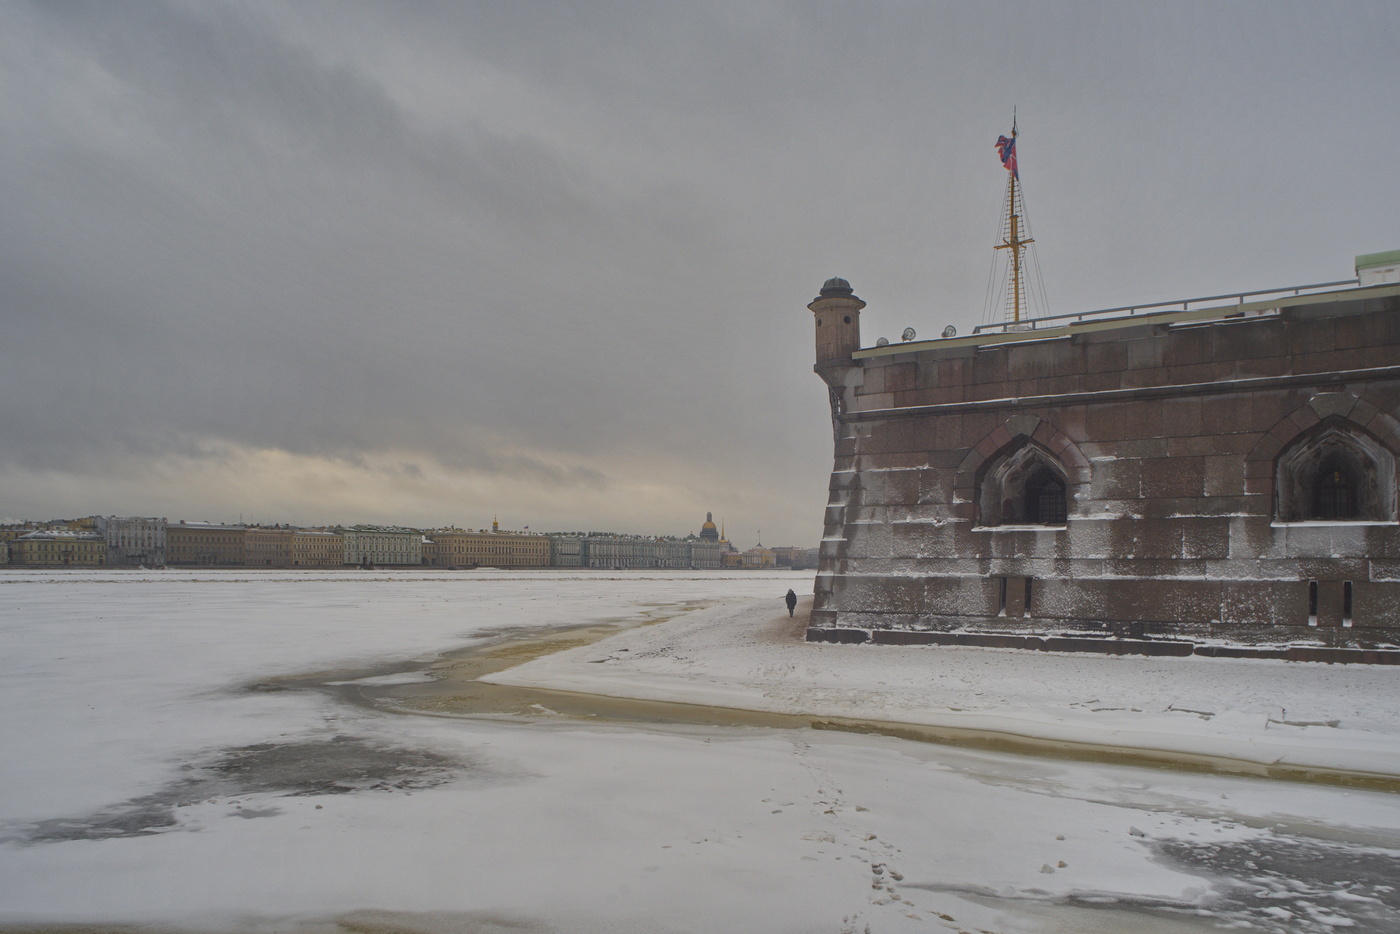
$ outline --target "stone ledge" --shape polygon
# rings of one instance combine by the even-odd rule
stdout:
[[[1186,657],[1192,655],[1219,658],[1250,658],[1343,664],[1369,664],[1400,665],[1400,650],[1387,649],[1333,648],[1303,646],[1281,647],[1257,647],[1194,643],[1189,641],[1062,637],[1031,635],[960,633],[900,630],[870,630],[843,628],[808,628],[805,641],[840,644],[913,645],[955,645],[1040,651],[1085,652],[1100,654]]]
[[[1228,658],[1264,658],[1286,660],[1290,660],[1289,649],[1285,648],[1261,648],[1246,646],[1214,645],[1200,645],[1195,647],[1194,654],[1207,657]]]
[[[806,642],[824,642],[842,644],[860,644],[870,641],[870,633],[864,630],[844,629],[825,629],[809,628],[806,633]]]

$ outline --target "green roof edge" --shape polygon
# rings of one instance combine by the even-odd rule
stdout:
[[[1400,262],[1400,250],[1389,251],[1355,256],[1355,269],[1360,269]]]

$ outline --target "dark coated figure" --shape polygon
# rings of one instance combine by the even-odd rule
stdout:
[[[794,610],[798,600],[797,596],[793,590],[789,589],[786,594],[785,601],[791,618],[794,614]]]

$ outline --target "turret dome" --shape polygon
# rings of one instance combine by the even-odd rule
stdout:
[[[826,297],[834,295],[849,295],[853,294],[853,289],[848,281],[839,277],[831,277],[823,285],[820,292],[820,297]]]

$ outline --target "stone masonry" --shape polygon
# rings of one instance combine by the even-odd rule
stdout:
[[[816,317],[817,371],[830,388],[835,451],[809,640],[950,643],[1229,655],[1243,645],[1253,654],[1325,658],[1327,649],[1384,653],[1400,644],[1400,526],[1397,522],[1396,460],[1400,457],[1400,285],[1356,288],[1162,314],[1033,322],[1031,328],[860,349],[860,301],[843,279],[832,279],[809,307]]]

